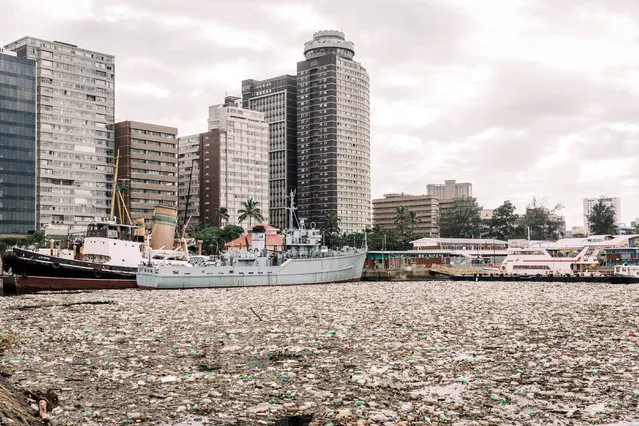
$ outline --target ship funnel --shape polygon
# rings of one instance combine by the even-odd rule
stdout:
[[[168,250],[173,249],[175,230],[177,222],[177,209],[161,206],[156,206],[153,215],[153,221],[151,239],[150,245],[153,250],[160,250],[163,246]]]
[[[145,219],[143,218],[137,218],[136,221],[137,230],[136,233],[136,240],[139,241],[145,241],[146,233],[145,223]]]
[[[261,251],[266,248],[266,231],[265,226],[257,225],[252,228],[251,234],[252,236],[251,246],[253,250],[257,250]]]

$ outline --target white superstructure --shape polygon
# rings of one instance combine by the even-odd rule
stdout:
[[[517,275],[584,275],[595,274],[594,269],[605,262],[605,249],[615,247],[627,247],[634,243],[637,235],[624,235],[620,236],[602,235],[597,235],[584,238],[567,238],[552,242],[537,241],[529,242],[522,248],[509,249],[508,254],[501,267],[503,273]]]

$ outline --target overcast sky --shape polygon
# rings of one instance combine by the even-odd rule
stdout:
[[[425,0],[319,0],[306,2],[283,0],[103,0],[2,0],[0,42],[7,43],[26,35],[52,40],[60,40],[116,56],[116,120],[137,120],[178,127],[180,136],[206,131],[207,106],[221,102],[225,93],[239,95],[243,78],[262,79],[296,71],[296,62],[303,59],[303,45],[317,29],[340,29],[355,43],[356,57],[367,69],[371,78],[372,196],[376,198],[391,192],[425,194],[427,183],[442,183],[446,178],[473,182],[473,191],[482,207],[494,208],[509,198],[521,212],[534,196],[550,208],[561,202],[568,225],[582,225],[582,199],[604,194],[621,197],[622,220],[628,223],[639,215],[639,0],[578,1],[488,0],[449,1]]]

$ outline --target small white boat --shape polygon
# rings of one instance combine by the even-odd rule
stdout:
[[[639,278],[639,265],[616,265],[614,268],[614,276],[619,277],[624,277]]]

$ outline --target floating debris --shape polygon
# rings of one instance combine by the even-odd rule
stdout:
[[[0,372],[33,414],[47,416],[52,425],[93,423],[102,424],[235,425],[308,426],[387,424],[414,425],[439,424],[529,424],[625,422],[635,420],[639,394],[636,381],[639,369],[639,286],[618,286],[601,284],[432,282],[380,283],[171,291],[102,291],[89,293],[39,294],[0,299]]]

